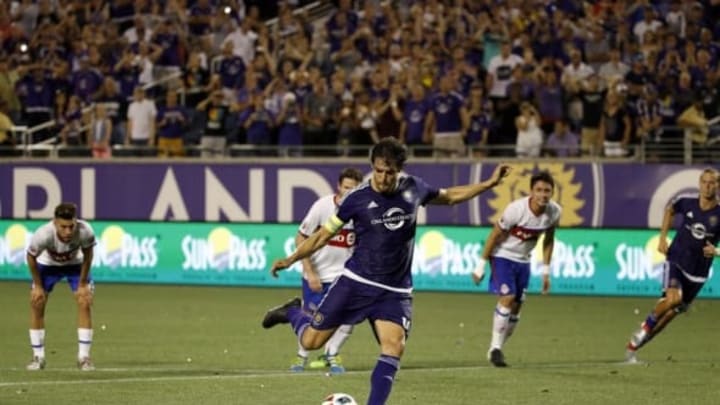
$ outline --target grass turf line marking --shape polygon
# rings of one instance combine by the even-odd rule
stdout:
[[[152,382],[179,381],[227,380],[238,379],[304,377],[313,377],[324,376],[325,372],[309,372],[305,373],[279,372],[268,371],[264,373],[259,370],[254,370],[250,373],[243,369],[231,370],[213,370],[211,375],[199,375],[152,377],[132,377],[110,378],[94,380],[64,380],[34,381],[0,382],[0,388],[8,387],[93,384]],[[588,368],[598,368],[616,366],[638,366],[622,362],[560,363],[517,366],[509,368],[519,370],[537,369]],[[472,370],[495,370],[494,366],[474,366],[415,368],[402,368],[402,374],[412,373]],[[105,370],[115,372],[148,371],[162,371],[173,372],[182,371],[191,372],[200,370],[173,368],[156,369],[128,368],[110,368]],[[368,374],[372,370],[359,370],[355,371],[346,371],[345,375],[359,375]],[[81,372],[74,368],[52,369],[59,371],[76,371],[80,374]],[[89,374],[96,375],[103,369],[98,369],[91,373],[81,373],[85,375]],[[13,370],[19,371],[25,369],[0,369],[0,371]],[[36,373],[46,373],[52,370],[44,370]],[[218,373],[237,373],[235,374],[216,374]]]

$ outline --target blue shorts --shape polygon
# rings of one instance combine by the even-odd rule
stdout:
[[[663,284],[663,290],[670,288],[677,288],[681,290],[682,294],[682,301],[685,306],[689,305],[696,297],[705,284],[704,282],[697,282],[689,280],[687,277],[675,263],[666,261],[664,265]]]
[[[490,264],[491,272],[489,284],[489,291],[494,294],[506,296],[511,295],[515,296],[515,301],[521,303],[525,300],[525,295],[528,287],[530,275],[530,263],[519,262],[504,258],[498,257],[491,257]]]
[[[355,325],[367,319],[371,321],[380,320],[390,321],[399,325],[403,328],[407,337],[410,330],[412,314],[412,298],[410,294],[400,293],[361,283],[341,275],[330,287],[314,315],[311,324],[313,328],[320,330],[333,329],[341,325]]]
[[[326,294],[328,290],[332,283],[322,283],[322,290],[319,292],[312,291],[307,280],[303,278],[302,282],[302,286],[303,308],[308,312],[313,313],[318,307],[320,303]]]
[[[55,285],[64,278],[66,278],[73,293],[77,290],[80,279],[81,269],[81,265],[50,266],[37,263],[37,265],[41,280],[43,285],[43,289],[48,293],[52,291]],[[94,284],[90,276],[88,278],[88,282],[92,291],[94,288]]]

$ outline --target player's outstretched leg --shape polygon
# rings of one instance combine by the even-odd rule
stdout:
[[[263,328],[268,329],[273,327],[278,324],[285,323],[289,322],[288,314],[288,310],[292,308],[300,308],[302,304],[300,297],[296,297],[282,305],[272,308],[266,312],[265,316],[262,322]]]

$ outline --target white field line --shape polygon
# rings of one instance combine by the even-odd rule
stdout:
[[[77,371],[79,375],[120,372],[186,372],[190,373],[203,372],[209,373],[205,375],[185,375],[150,377],[134,377],[106,378],[95,380],[82,379],[78,380],[56,380],[34,381],[0,382],[0,388],[10,387],[103,384],[160,382],[175,381],[230,380],[265,378],[316,377],[327,375],[323,372],[308,372],[304,373],[278,372],[242,369],[202,370],[183,368],[99,368],[92,372],[82,372],[74,368],[66,368],[37,371],[31,373],[46,373],[54,371]],[[617,366],[630,366],[625,362],[590,362],[588,363],[563,363],[528,365],[510,367],[510,370],[549,369],[560,369],[597,368]],[[401,369],[400,374],[452,371],[485,370],[493,370],[494,366],[477,366],[410,368]],[[372,370],[360,370],[356,371],[348,371],[343,375],[358,375],[369,374]],[[5,368],[0,371],[25,371],[20,368]]]

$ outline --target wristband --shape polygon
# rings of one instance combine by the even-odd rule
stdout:
[[[541,274],[544,276],[549,276],[550,272],[550,269],[548,264],[544,264],[540,265]]]
[[[487,262],[487,260],[481,257],[480,257],[478,261],[478,264],[473,272],[474,275],[479,278],[483,278],[484,274],[484,269]]]

